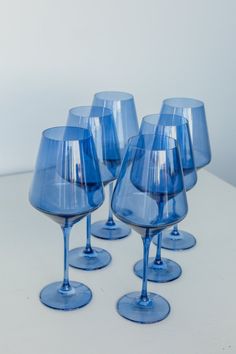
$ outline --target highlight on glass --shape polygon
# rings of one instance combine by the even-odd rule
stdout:
[[[191,98],[186,98],[177,97],[173,98],[168,98],[163,101],[161,110],[161,114],[166,114],[179,115],[185,117],[188,121],[192,143],[195,165],[197,170],[204,167],[210,163],[211,159],[211,150],[204,104],[202,101]],[[185,231],[179,230],[176,225],[173,230],[163,232],[162,247],[171,250],[182,250],[190,248],[194,246],[196,242],[196,240],[193,235]]]
[[[29,199],[32,206],[49,217],[61,227],[64,241],[64,276],[63,281],[55,282],[48,285],[43,288],[40,293],[40,299],[43,304],[52,308],[62,310],[71,310],[82,307],[89,303],[92,297],[92,292],[87,286],[79,282],[69,280],[69,263],[68,259],[69,247],[69,237],[72,226],[76,223],[96,209],[103,203],[104,199],[103,186],[100,173],[96,150],[90,131],[86,129],[71,127],[54,127],[46,130],[42,133],[42,137],[32,183],[29,195]]]
[[[112,200],[112,209],[116,216],[123,222],[127,224],[140,234],[143,242],[143,264],[142,287],[141,293],[135,291],[125,295],[117,302],[117,309],[119,314],[129,320],[140,323],[152,323],[160,321],[167,317],[170,311],[170,306],[167,300],[157,294],[147,290],[148,262],[149,249],[152,237],[167,227],[175,224],[183,219],[187,213],[187,202],[184,184],[181,160],[177,143],[174,139],[165,136],[153,134],[146,134],[131,138],[124,158],[119,176],[117,181]]]
[[[127,144],[129,138],[138,134],[138,123],[135,105],[134,98],[130,93],[115,91],[103,91],[95,94],[93,100],[93,105],[109,109],[112,111],[115,123],[120,149],[121,160],[123,158]],[[108,219],[97,222],[92,224],[91,233],[96,237],[108,240],[114,240],[124,238],[130,234],[130,228],[123,223],[113,218],[113,214],[110,205],[110,203],[113,191],[113,181],[109,185],[109,212]]]
[[[67,126],[72,126],[89,129],[93,138],[97,153],[102,182],[104,186],[110,183],[117,178],[118,172],[121,162],[120,151],[118,139],[112,111],[104,107],[92,106],[81,106],[70,109],[67,122]],[[91,270],[100,269],[107,266],[111,261],[111,255],[104,249],[97,247],[92,247],[91,242],[91,215],[87,215],[87,229],[86,246],[73,249],[69,254],[69,264],[74,267],[85,270]]]

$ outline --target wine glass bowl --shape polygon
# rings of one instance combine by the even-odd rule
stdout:
[[[115,125],[114,118],[110,109],[104,107],[94,106],[79,106],[70,109],[69,112],[67,122],[67,126],[81,127],[82,128],[89,129],[92,135],[96,149],[98,158],[101,175],[104,186],[117,178],[118,172],[121,162],[120,148]]]
[[[197,181],[197,175],[195,165],[194,155],[192,145],[188,122],[185,117],[174,114],[151,114],[143,118],[140,129],[140,134],[154,134],[165,137],[165,136],[170,137],[177,140],[180,153],[183,171],[185,188],[187,191],[193,188]]]
[[[42,133],[42,137],[32,183],[29,196],[31,205],[40,211],[52,218],[61,225],[64,225],[65,219],[72,225],[84,216],[97,208],[102,204],[104,196],[101,187],[101,178],[99,174],[95,169],[98,166],[93,154],[95,148],[89,131],[84,129],[69,127],[57,127],[47,129]],[[86,162],[82,157],[86,155]],[[70,197],[73,193],[73,198]]]
[[[99,92],[94,95],[93,105],[107,108],[112,111],[116,127],[117,134],[119,142],[121,154],[123,158],[127,143],[130,137],[137,135],[138,129],[138,125],[136,109],[133,95],[129,93],[125,92],[115,91],[102,91],[104,92]]]
[[[174,140],[163,136],[151,134],[143,134],[130,139],[129,150],[126,154],[122,167],[125,165],[130,178],[129,182],[121,183],[117,183],[116,192],[119,195],[121,202],[116,204],[113,210],[116,216],[124,222],[131,225],[137,232],[142,233],[144,223],[149,228],[151,233],[155,234],[170,225],[175,224],[177,220],[180,220],[180,214],[184,219],[185,215],[181,207],[186,204],[181,202],[186,198],[184,189],[182,172],[178,169],[181,164],[178,149]],[[124,168],[120,172],[120,180],[125,173]],[[177,201],[175,209],[173,207],[173,198]],[[156,161],[161,166],[157,172]],[[140,207],[144,201],[145,194],[145,208]],[[125,204],[121,203],[124,195]],[[167,155],[171,153],[171,158]],[[176,162],[173,164],[172,158]],[[139,222],[141,225],[139,229]],[[132,148],[134,144],[135,148]]]
[[[163,101],[161,110],[161,114],[169,114],[183,116],[188,120],[189,126],[193,149],[194,155],[195,165],[197,169],[202,168],[210,163],[211,159],[211,152],[210,143],[207,124],[204,104],[202,101],[192,98],[173,97],[175,98],[168,98]]]
[[[102,203],[104,199],[103,187],[99,170],[96,152],[90,131],[85,129],[72,127],[57,127],[48,129],[43,132],[29,197],[31,205],[54,220],[60,225],[63,232],[64,244],[64,278],[62,282],[57,282],[50,284],[43,288],[40,294],[40,299],[42,303],[51,308],[62,310],[72,310],[84,306],[91,300],[92,296],[91,290],[83,284],[75,281],[69,282],[68,258],[69,244],[69,237],[72,226],[84,217],[99,207]]]

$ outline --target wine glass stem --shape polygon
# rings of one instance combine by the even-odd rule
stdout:
[[[93,250],[91,246],[91,215],[90,213],[87,217],[87,229],[86,242],[86,246],[84,252],[84,253],[89,254],[93,253]]]
[[[140,300],[142,303],[148,303],[149,301],[148,295],[147,292],[147,279],[148,261],[149,251],[151,240],[151,235],[150,237],[149,232],[147,229],[145,237],[142,237],[143,245],[143,272],[142,289],[141,293]]]
[[[161,251],[162,236],[162,232],[159,232],[157,235],[157,241],[156,256],[154,262],[154,263],[158,265],[162,264]]]
[[[71,290],[72,288],[69,281],[69,257],[68,259],[69,251],[69,239],[71,228],[71,226],[62,226],[63,235],[64,239],[64,277],[63,282],[60,289],[61,292],[67,292]]]
[[[108,219],[106,223],[109,226],[115,226],[115,221],[114,223],[113,215],[111,207],[111,203],[113,191],[113,183],[112,181],[109,185],[109,212]]]
[[[177,236],[181,235],[179,233],[178,227],[178,224],[175,224],[173,227],[171,234],[171,236]],[[174,197],[173,199],[173,208],[176,213],[176,201]]]
[[[177,224],[173,226],[173,231],[172,229],[171,235],[175,236],[179,236],[178,224]]]
[[[162,233],[163,232],[159,232],[157,235],[157,241],[156,256],[154,262],[156,265],[160,265],[162,264],[161,253],[162,234]],[[161,200],[158,206],[159,208],[159,215],[160,221],[163,218],[164,204],[163,200]]]

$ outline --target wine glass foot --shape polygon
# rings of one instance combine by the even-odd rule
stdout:
[[[162,232],[162,248],[175,251],[190,249],[196,245],[196,238],[191,234],[185,231],[179,230],[179,235],[177,236],[173,235],[171,230],[167,230]],[[156,235],[153,239],[153,243],[157,245],[157,238]]]
[[[73,290],[67,294],[59,291],[61,287],[62,283],[60,282],[55,282],[48,285],[43,288],[40,293],[40,301],[45,305],[49,307],[54,309],[67,311],[76,309],[82,307],[86,305],[91,301],[92,297],[92,293],[90,289],[85,285],[79,282],[71,281],[70,284]]]
[[[166,258],[162,258],[162,264],[158,265],[154,263],[155,258],[153,257],[154,258],[149,258],[149,262],[147,270],[147,278],[149,281],[161,283],[169,282],[179,278],[182,273],[182,270],[180,266],[175,262]],[[143,260],[139,260],[134,266],[134,272],[138,277],[143,278]]]
[[[167,300],[157,294],[153,293],[147,293],[150,300],[147,304],[140,304],[140,292],[132,292],[125,295],[118,300],[117,305],[117,310],[120,315],[125,318],[131,321],[145,324],[158,322],[166,318],[170,311],[170,306]]]
[[[93,247],[93,253],[84,253],[85,249],[84,247],[81,247],[73,249],[69,252],[69,263],[72,267],[84,270],[89,271],[100,269],[105,267],[110,264],[112,258],[110,253],[105,250],[101,248],[95,247]]]
[[[92,224],[91,229],[91,234],[96,237],[101,239],[110,240],[114,240],[121,239],[128,236],[131,232],[131,229],[121,222],[119,221],[115,221],[115,223],[113,226],[109,226],[105,220],[97,222],[96,222]]]

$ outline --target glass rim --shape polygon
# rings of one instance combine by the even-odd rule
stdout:
[[[166,124],[157,122],[157,125],[169,127],[176,126],[189,125],[187,118],[186,118],[183,116],[176,114],[162,113],[164,114],[158,113],[153,113],[155,114],[151,114],[144,116],[142,119],[142,123],[143,121],[145,122],[152,125],[156,125],[152,123],[147,121],[146,119],[150,117],[157,117],[159,118],[163,116],[163,117],[176,118],[182,121],[177,124]],[[162,134],[157,134],[160,135]]]
[[[165,104],[171,107],[180,108],[196,108],[204,106],[204,102],[198,99],[187,97],[170,97],[172,98],[167,98],[163,100],[163,104]],[[172,103],[172,101],[174,102],[174,101],[178,103],[176,104]],[[184,103],[181,103],[182,102]]]
[[[104,118],[113,115],[112,110],[111,110],[108,108],[96,105],[88,105],[86,106],[76,106],[69,109],[69,115],[73,115],[74,117],[91,118],[99,118],[97,117]],[[99,113],[97,114],[92,114],[93,110],[99,111]]]
[[[85,141],[91,139],[92,136],[90,130],[88,129],[78,127],[68,126],[54,126],[56,127],[51,127],[46,129],[42,132],[42,136],[43,138],[48,140],[60,142],[67,141]],[[50,134],[53,132],[58,131],[64,131],[68,130],[68,129],[76,131],[84,134],[84,136],[79,137],[80,133],[76,138],[74,137],[67,139],[62,136],[61,138],[52,137],[54,136]]]
[[[102,91],[95,93],[94,98],[98,98],[98,99],[106,101],[124,101],[133,100],[134,98],[134,96],[130,93],[122,91]],[[114,94],[114,98],[108,97],[109,95],[113,96]],[[106,97],[101,97],[104,96]]]
[[[178,149],[178,144],[177,140],[171,137],[160,134],[140,134],[129,138],[127,148],[134,148],[138,150],[149,151],[157,152],[166,151],[170,151],[176,149]],[[136,144],[131,141],[135,141],[142,136],[143,136],[155,138],[160,137],[160,139],[164,139],[163,138],[170,141],[173,146],[169,147],[165,149],[153,149],[146,147],[148,148],[144,148],[137,146],[137,142]]]

